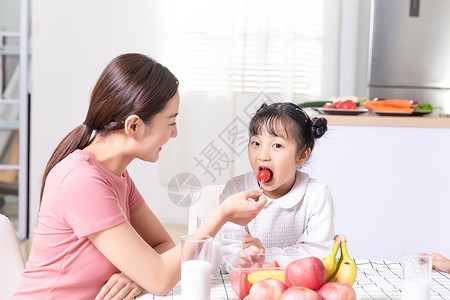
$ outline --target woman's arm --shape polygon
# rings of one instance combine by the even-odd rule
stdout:
[[[147,244],[155,250],[159,254],[163,253],[172,248],[176,246],[174,242],[164,227],[150,209],[145,202],[140,208],[131,214],[131,225]]]
[[[125,221],[118,225],[108,229],[87,236],[90,240],[105,257],[132,280],[140,286],[152,293],[159,295],[166,295],[175,285],[180,280],[181,274],[181,250],[179,245],[165,252],[160,255],[142,238],[129,222]],[[193,234],[198,234],[215,236],[225,222],[230,221],[241,225],[245,225],[253,219],[264,206],[267,201],[265,197],[258,191],[238,193],[230,197],[218,207],[205,223],[200,226]],[[256,202],[248,201],[248,198],[260,199]]]

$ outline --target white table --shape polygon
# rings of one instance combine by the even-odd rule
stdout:
[[[393,299],[401,299],[402,269],[401,264],[397,262],[389,262],[364,259],[355,259],[358,269],[357,279],[353,286],[359,300],[363,300],[372,299],[376,300]],[[450,300],[450,274],[434,271],[432,272],[431,299]],[[231,287],[229,274],[222,273],[221,277],[212,281],[211,300],[220,300],[224,299],[229,300],[237,300],[239,299],[234,292]],[[181,300],[181,287],[179,282],[172,291],[166,296],[162,297],[147,293],[138,297],[139,300],[152,299],[152,300],[163,299]]]

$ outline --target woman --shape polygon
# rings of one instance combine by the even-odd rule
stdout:
[[[92,93],[88,112],[85,121],[65,137],[53,153],[44,172],[41,194],[41,205],[31,253],[14,299],[82,299],[107,298],[130,299],[141,291],[141,287],[155,294],[163,295],[168,293],[180,279],[180,246],[176,247],[165,229],[146,204],[135,186],[126,169],[130,162],[136,158],[150,162],[156,162],[164,145],[177,135],[176,118],[179,108],[178,81],[168,69],[155,61],[141,54],[125,54],[114,59],[102,73]],[[265,197],[258,190],[236,194],[228,198],[195,233],[214,236],[225,222],[230,221],[243,226],[253,219],[266,203]],[[255,202],[247,200],[252,197]]]

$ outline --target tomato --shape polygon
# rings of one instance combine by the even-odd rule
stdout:
[[[342,101],[340,100],[336,101],[331,104],[331,107],[335,108],[339,108],[338,107]]]
[[[263,183],[269,180],[271,176],[271,174],[270,170],[266,169],[261,169],[257,175],[257,179],[258,181]]]
[[[345,101],[341,101],[336,104],[335,108],[340,109],[355,109],[357,108],[355,103],[351,100],[343,100]]]

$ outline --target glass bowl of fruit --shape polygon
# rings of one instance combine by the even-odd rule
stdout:
[[[240,299],[244,299],[248,295],[253,284],[266,278],[274,278],[284,282],[284,269],[289,263],[302,257],[298,256],[284,255],[272,255],[256,254],[254,255],[249,255],[245,256],[237,255],[225,255],[223,258],[226,263],[226,269],[230,275],[231,286],[233,290]]]

